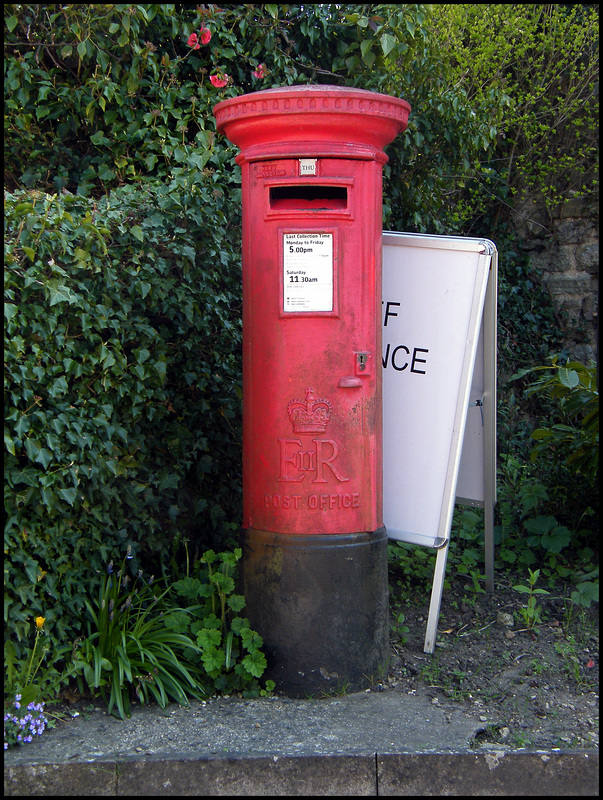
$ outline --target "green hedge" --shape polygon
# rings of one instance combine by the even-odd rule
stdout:
[[[6,450],[5,619],[21,640],[31,633],[31,617],[39,614],[55,625],[57,634],[68,634],[97,571],[129,542],[135,559],[153,569],[168,569],[182,537],[189,539],[191,554],[226,543],[240,517],[240,295],[239,188],[223,175],[217,192],[213,169],[164,185],[124,187],[95,202],[78,196],[21,192],[5,195],[5,446]]]
[[[450,78],[451,63],[442,61],[435,16],[429,6],[418,4],[357,4],[186,6],[179,5],[9,4],[5,5],[5,185],[99,196],[120,184],[169,179],[187,169],[203,169],[213,146],[235,153],[215,131],[212,108],[219,100],[275,86],[314,83],[354,86],[403,97],[413,106],[408,131],[387,149],[391,159],[385,170],[385,225],[391,229],[458,233],[475,212],[483,214],[484,196],[476,198],[464,190],[466,180],[496,182],[489,161],[507,100],[495,87],[486,101],[471,101],[459,80]],[[210,31],[211,39],[204,44],[188,46],[189,36],[202,30]],[[211,77],[227,77],[226,86],[213,86]]]

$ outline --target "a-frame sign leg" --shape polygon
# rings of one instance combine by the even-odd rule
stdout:
[[[494,527],[494,503],[491,498],[486,500],[484,517],[485,527],[485,535],[484,539],[485,553],[485,577],[486,591],[490,593],[494,592],[494,535],[493,531]]]
[[[492,257],[489,274],[483,316],[484,356],[484,497],[485,512],[484,516],[485,530],[484,540],[485,554],[485,569],[486,591],[494,592],[494,509],[496,502],[496,490],[497,432],[496,428],[497,394],[497,283],[498,254],[495,250]]]
[[[437,627],[443,590],[443,586],[449,545],[449,539],[445,544],[437,550],[434,574],[427,627],[426,636],[424,646],[424,652],[429,653],[433,653],[437,636]]]

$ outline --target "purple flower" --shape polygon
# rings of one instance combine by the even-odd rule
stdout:
[[[43,714],[44,702],[36,703],[30,702],[27,707],[27,712],[22,716],[18,716],[14,713],[8,712],[4,714],[4,749],[7,750],[9,746],[16,744],[30,743],[35,735],[41,735],[45,728],[47,721]],[[14,706],[18,711],[21,707],[19,701],[22,695],[16,694]]]

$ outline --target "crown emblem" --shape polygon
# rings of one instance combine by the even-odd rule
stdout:
[[[322,399],[315,399],[312,388],[307,388],[304,402],[298,399],[290,401],[287,407],[287,411],[295,433],[304,434],[324,433],[332,412],[332,408],[329,401]]]

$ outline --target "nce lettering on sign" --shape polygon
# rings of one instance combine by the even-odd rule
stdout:
[[[400,344],[393,347],[389,342],[385,348],[382,358],[382,363],[384,370],[390,364],[395,371],[403,371],[409,368],[409,372],[417,374],[426,374],[425,370],[421,369],[419,365],[427,363],[427,359],[422,358],[420,354],[426,354],[430,351],[426,348],[414,347],[411,356],[411,351],[406,345]],[[398,313],[394,309],[400,307],[402,303],[390,301],[386,302],[382,301],[382,306],[385,306],[384,313],[383,327],[387,327],[389,318],[398,317]]]

